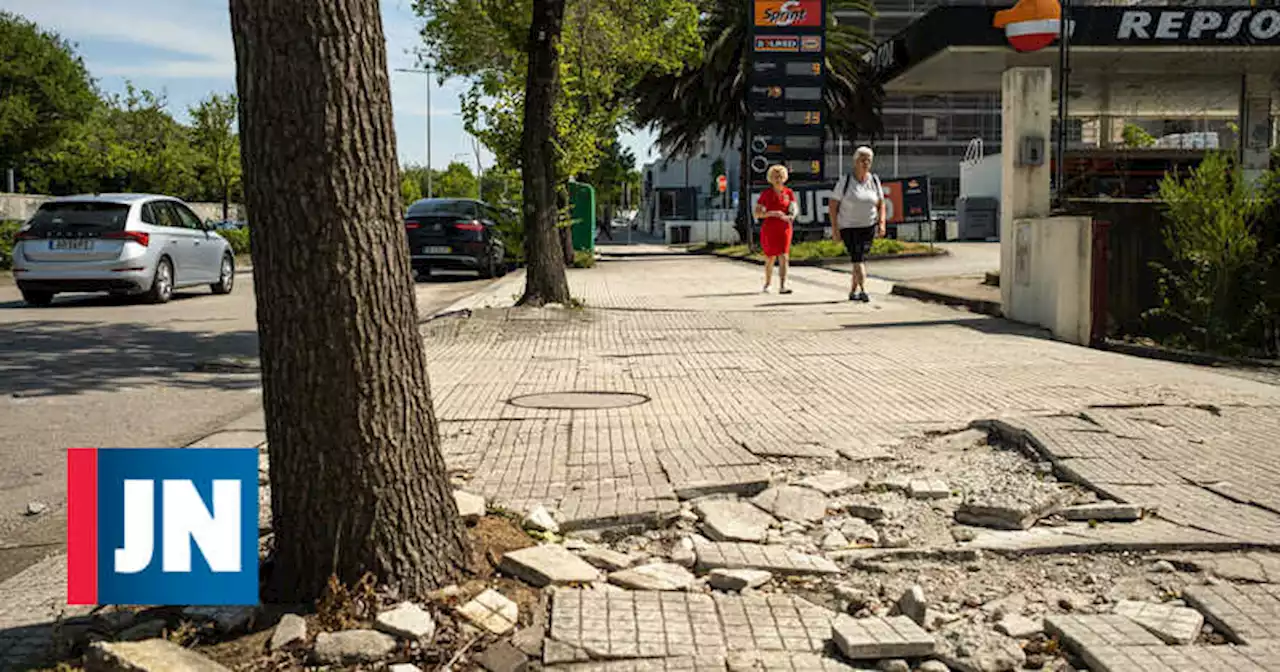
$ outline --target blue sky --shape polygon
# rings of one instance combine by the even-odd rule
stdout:
[[[122,92],[126,82],[166,94],[172,114],[185,122],[188,107],[211,92],[233,92],[235,85],[235,65],[226,0],[0,0],[0,9],[14,12],[58,33],[75,44],[91,74],[106,92]],[[396,68],[417,68],[417,60],[411,53],[419,43],[417,32],[420,21],[413,12],[410,0],[381,0],[387,42],[398,150],[402,162],[422,164],[426,155],[426,88],[425,75],[394,72]],[[454,159],[475,167],[475,153],[460,116],[459,94],[467,87],[464,81],[450,79],[442,86],[431,85],[432,164],[439,169]],[[635,152],[640,166],[650,158],[650,134],[627,135],[623,142]],[[492,155],[482,148],[481,161],[485,168],[492,164]]]

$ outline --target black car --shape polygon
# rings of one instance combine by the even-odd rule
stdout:
[[[435,198],[416,201],[408,209],[405,219],[406,232],[413,269],[418,275],[427,276],[432,269],[476,270],[482,277],[491,278],[504,274],[506,270],[506,250],[498,225],[507,215],[495,207],[477,200]]]

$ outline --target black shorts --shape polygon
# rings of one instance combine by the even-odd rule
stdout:
[[[874,238],[875,227],[853,227],[840,229],[841,238],[851,258],[854,263],[862,263],[870,252]]]

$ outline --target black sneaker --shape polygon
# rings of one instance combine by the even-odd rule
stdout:
[[[864,303],[869,303],[871,298],[865,293],[867,292],[863,291],[858,294],[857,300]]]
[[[787,295],[792,294],[792,290],[789,288],[785,288],[780,290],[779,294]]]
[[[851,301],[858,301],[859,297],[857,292],[853,292],[851,291],[848,296],[848,300]]]

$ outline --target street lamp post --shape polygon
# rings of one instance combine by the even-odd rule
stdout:
[[[399,68],[395,71],[400,72],[423,74],[427,75],[426,82],[426,156],[427,178],[427,198],[433,198],[432,171],[432,166],[431,151],[432,147],[431,138],[431,72],[430,68],[422,69],[405,69]]]

